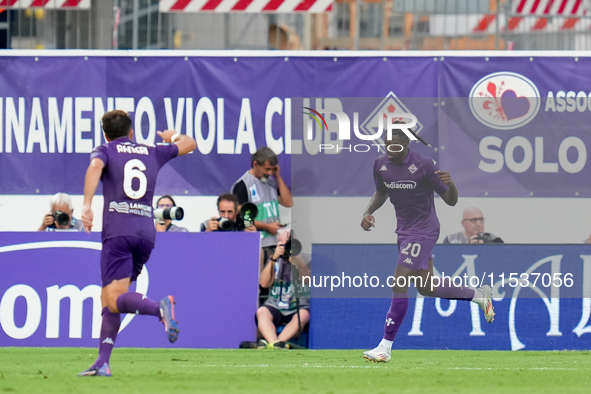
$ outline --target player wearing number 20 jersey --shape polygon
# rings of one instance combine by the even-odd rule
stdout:
[[[393,299],[385,321],[383,339],[375,349],[364,352],[363,357],[373,362],[388,362],[391,358],[391,351],[394,339],[405,317],[408,307],[408,285],[412,279],[420,295],[456,300],[474,301],[482,308],[489,323],[493,321],[494,315],[491,298],[491,289],[487,286],[477,289],[456,286],[450,281],[443,281],[436,286],[432,280],[433,274],[433,257],[431,253],[439,235],[440,226],[435,212],[434,199],[434,192],[438,193],[446,204],[453,206],[458,202],[458,191],[449,173],[438,169],[435,161],[408,149],[409,137],[400,130],[394,130],[385,142],[386,154],[377,158],[374,163],[373,176],[376,189],[364,214],[361,225],[366,232],[376,225],[373,213],[383,205],[388,198],[395,208],[397,217],[398,251],[398,259],[394,274]]]
[[[109,361],[120,326],[120,312],[155,316],[163,323],[169,342],[176,342],[179,332],[174,312],[174,300],[172,296],[165,297],[158,303],[139,293],[129,291],[130,282],[135,281],[150,257],[155,241],[155,228],[153,222],[152,203],[157,175],[161,167],[174,157],[186,154],[195,149],[196,143],[192,138],[168,130],[157,133],[166,143],[153,146],[138,144],[132,141],[133,135],[131,119],[125,111],[115,110],[106,113],[102,119],[107,144],[97,147],[91,154],[91,161],[85,178],[82,220],[87,232],[92,228],[93,214],[91,207],[92,200],[100,179],[103,184],[104,207],[103,214],[102,248],[100,261],[102,288],[102,319],[98,358],[93,365],[78,376],[111,376]]]

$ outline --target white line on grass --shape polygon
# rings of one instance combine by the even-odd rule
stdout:
[[[265,368],[269,367],[276,368],[292,368],[296,367],[307,368],[319,368],[323,369],[342,368],[360,369],[371,368],[381,368],[377,365],[301,365],[295,364],[281,365],[259,364],[249,365],[251,364],[237,364],[233,365],[229,364],[197,364],[195,365],[180,365],[183,367],[216,367],[257,368]],[[550,367],[533,367],[529,368],[513,367],[515,368],[503,367],[496,368],[488,367],[484,368],[478,367],[429,367],[425,368],[419,367],[410,368],[406,367],[402,369],[433,369],[456,370],[511,370],[509,371],[518,370],[578,370],[578,368]]]

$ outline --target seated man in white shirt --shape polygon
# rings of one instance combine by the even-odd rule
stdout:
[[[464,227],[464,231],[449,235],[443,241],[444,244],[465,244],[469,243],[473,244],[494,243],[503,243],[502,239],[493,234],[484,232],[484,218],[481,210],[475,207],[470,207],[463,211],[462,227]]]

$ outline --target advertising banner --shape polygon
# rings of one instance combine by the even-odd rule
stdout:
[[[220,233],[202,234],[180,233],[158,233],[155,248],[148,263],[132,288],[156,301],[172,293],[176,301],[176,318],[179,323],[180,332],[178,341],[173,344],[168,343],[162,324],[151,316],[123,315],[117,346],[138,347],[225,348],[237,348],[242,340],[255,340],[256,330],[254,320],[257,304],[257,291],[260,242],[258,234],[242,233]],[[83,347],[97,347],[101,323],[100,251],[102,247],[99,234],[59,233],[3,233],[0,241],[0,346]]]
[[[456,58],[449,57],[440,63],[440,101],[447,101],[445,106],[440,106],[439,124],[440,148],[440,164],[454,174],[463,195],[472,196],[517,197],[535,196],[540,197],[564,197],[591,196],[586,180],[591,169],[587,159],[591,140],[586,126],[591,120],[591,76],[583,70],[591,65],[591,59],[574,57]]]
[[[493,324],[487,323],[478,305],[467,301],[447,300],[420,296],[412,284],[409,293],[409,308],[394,343],[394,348],[405,349],[540,350],[591,349],[591,245],[436,245],[433,252],[435,273],[440,278],[452,278],[456,285],[475,287],[486,285],[493,287],[493,303],[496,314]],[[382,338],[386,315],[390,305],[392,292],[387,278],[393,274],[397,257],[395,245],[314,245],[313,252],[314,269],[311,280],[311,307],[313,319],[310,329],[310,346],[315,349],[332,348],[373,349]]]
[[[587,145],[591,142],[585,127],[591,120],[591,57],[495,56],[491,57],[375,56],[296,56],[240,55],[157,56],[149,52],[138,56],[96,56],[0,56],[0,194],[52,194],[58,192],[81,194],[84,174],[92,149],[105,142],[101,129],[101,115],[114,108],[126,110],[132,118],[136,142],[152,144],[160,140],[155,131],[169,128],[196,138],[199,148],[193,153],[164,167],[155,191],[181,195],[217,195],[227,190],[250,166],[250,156],[261,146],[268,146],[278,154],[282,174],[298,196],[367,196],[372,194],[371,164],[383,150],[370,144],[381,144],[376,123],[381,117],[389,121],[403,113],[415,114],[418,122],[414,129],[430,146],[412,143],[410,148],[435,159],[444,170],[450,171],[463,196],[527,197],[591,197],[591,186],[583,180],[588,172]],[[350,122],[341,126],[337,112],[345,113]],[[367,139],[354,134],[355,124]],[[364,151],[360,144],[367,144],[371,150]]]

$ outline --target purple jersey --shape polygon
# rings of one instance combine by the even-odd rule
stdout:
[[[410,150],[404,160],[398,165],[391,162],[386,154],[379,157],[374,161],[373,173],[376,190],[387,194],[396,211],[397,219],[397,228],[396,233],[400,236],[413,236],[437,240],[441,228],[435,211],[434,200],[434,191],[441,195],[447,191],[448,187],[440,181],[438,175],[434,173],[439,169],[434,160]]]
[[[155,146],[149,146],[138,144],[125,137],[120,138],[98,147],[91,154],[91,160],[97,158],[103,161],[105,165],[101,178],[103,185],[104,201],[102,241],[119,236],[134,236],[146,239],[153,243],[155,239],[155,227],[153,222],[152,205],[156,180],[160,168],[170,160],[178,155],[178,147],[174,144],[159,144]]]

